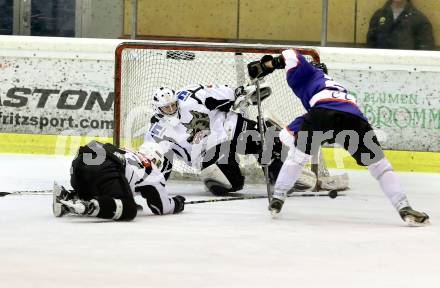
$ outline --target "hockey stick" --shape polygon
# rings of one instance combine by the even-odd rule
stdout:
[[[20,191],[4,192],[0,192],[0,197],[3,197],[9,195],[47,195],[52,194],[52,189],[48,190],[26,190]]]
[[[257,106],[258,114],[258,126],[260,134],[261,144],[261,160],[263,160],[263,155],[266,150],[264,121],[261,105],[260,83],[260,78],[255,78],[254,82],[256,86]],[[272,195],[271,190],[269,179],[269,175],[268,164],[261,164],[263,167],[265,177],[267,193],[268,202],[270,203]]]
[[[217,202],[232,201],[241,200],[262,199],[267,198],[267,196],[265,195],[250,195],[246,196],[237,196],[225,198],[215,198],[204,200],[199,200],[189,201],[185,202],[185,205],[193,204],[210,203]],[[339,194],[337,190],[333,190],[326,193],[308,193],[294,192],[293,194],[286,196],[289,197],[329,197],[332,199],[336,198],[340,196],[345,196],[345,194]]]
[[[240,196],[224,198],[215,198],[204,200],[199,200],[189,201],[185,202],[185,205],[192,204],[208,203],[215,202],[233,201],[238,200],[243,200],[258,199],[267,198],[267,196],[263,195],[259,195],[257,196]]]
[[[6,196],[9,195],[49,195],[53,193],[53,189],[48,189],[44,190],[24,190],[10,191],[0,192],[0,197]],[[67,189],[71,192],[75,190],[72,189]]]
[[[261,195],[253,196],[249,195],[247,196],[236,196],[225,198],[217,198],[205,200],[200,200],[187,202],[186,204],[194,204],[212,202],[230,201],[237,200],[258,199],[267,198],[267,195]],[[335,198],[339,196],[345,196],[345,194],[339,194],[337,190],[332,190],[327,193],[307,192],[295,192],[287,197],[315,197],[326,196],[331,198]],[[11,195],[48,195],[52,194],[52,190],[26,190],[24,191],[0,192],[0,197]]]

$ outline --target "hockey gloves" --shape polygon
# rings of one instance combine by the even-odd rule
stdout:
[[[234,92],[235,94],[236,99],[233,106],[233,109],[241,108],[245,108],[250,105],[257,105],[257,101],[256,85],[251,84],[253,85],[241,86],[237,87]],[[271,95],[272,94],[272,90],[270,86],[269,85],[265,83],[261,83],[260,88],[260,97],[261,101],[265,99]]]
[[[260,61],[255,61],[248,64],[248,73],[251,79],[261,78],[271,73],[276,69],[283,69],[285,66],[285,62],[283,56],[274,57],[270,55],[264,55],[261,59]]]
[[[316,68],[317,68],[321,70],[326,74],[328,74],[328,69],[325,63],[317,62],[313,61],[309,63]]]
[[[186,199],[182,196],[178,195],[171,198],[173,199],[175,203],[175,207],[173,213],[174,214],[176,214],[182,212],[184,209],[185,201]]]

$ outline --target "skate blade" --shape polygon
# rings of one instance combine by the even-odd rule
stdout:
[[[62,190],[62,186],[60,185],[56,182],[54,182],[53,188],[53,192],[54,196],[55,196],[59,197],[61,194]]]
[[[407,216],[405,219],[405,221],[409,227],[421,227],[428,226],[432,223],[430,223],[429,219],[427,219],[423,222],[419,222],[413,217]]]
[[[54,203],[53,206],[53,213],[55,217],[60,217],[64,215],[65,214],[65,210],[63,209],[62,204],[58,203]]]
[[[65,213],[61,203],[59,203],[58,198],[61,194],[62,190],[62,187],[58,184],[55,182],[54,181],[53,190],[53,206],[52,204],[53,211],[53,215],[56,217],[60,217],[64,215]]]
[[[279,215],[280,211],[278,210],[273,209],[269,209],[270,215],[271,213],[272,218],[275,218]]]

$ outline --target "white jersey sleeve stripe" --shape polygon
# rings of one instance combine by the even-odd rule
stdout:
[[[296,50],[290,49],[282,52],[283,58],[284,56],[286,66],[285,67],[286,71],[288,71],[298,66],[299,61]]]

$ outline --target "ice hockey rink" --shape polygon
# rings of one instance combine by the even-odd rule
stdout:
[[[272,219],[267,210],[267,199],[246,200],[187,205],[180,215],[152,216],[147,208],[132,222],[117,222],[70,216],[55,219],[52,215],[50,195],[11,195],[0,198],[0,281],[10,287],[272,287],[438,287],[440,280],[440,225],[440,195],[439,190],[440,174],[399,173],[413,207],[426,212],[431,216],[431,225],[427,227],[406,227],[383,195],[374,179],[365,171],[349,171],[351,189],[344,196],[333,199],[325,197],[290,197],[279,216]],[[50,189],[54,180],[68,186],[71,157],[17,155],[0,154],[1,191],[43,190]],[[199,183],[172,182],[169,186],[171,193],[184,195],[188,200],[211,199]],[[252,195],[264,195],[266,189],[262,184],[245,187],[243,192]],[[143,205],[143,198],[137,202]],[[334,174],[343,172],[336,169]]]

